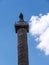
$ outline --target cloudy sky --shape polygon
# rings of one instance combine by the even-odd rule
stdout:
[[[17,34],[15,33],[15,29],[14,26],[16,21],[16,24],[19,19],[19,15],[21,11],[24,15],[24,19],[27,21],[28,21],[29,26],[28,41],[28,47],[29,55],[28,53],[29,57],[29,65],[49,65],[49,0],[0,0],[0,65],[18,65],[18,61],[17,58],[18,60],[17,53]]]

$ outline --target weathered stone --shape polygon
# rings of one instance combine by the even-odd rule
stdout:
[[[29,32],[29,28],[28,23],[24,21],[22,16],[20,14],[20,18],[21,18],[19,22],[16,24],[15,23],[15,28],[16,32],[18,35],[18,65],[28,65],[29,64],[28,59],[28,50],[27,37],[27,32]],[[23,21],[23,22],[22,23],[22,21]]]

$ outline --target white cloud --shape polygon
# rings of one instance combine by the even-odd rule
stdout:
[[[39,43],[36,48],[37,48],[45,52],[45,55],[49,55],[49,13],[48,13],[45,15],[39,14],[39,16],[33,16],[31,17],[29,25],[30,25],[30,32],[34,37],[35,35],[35,40],[38,41],[39,41]]]

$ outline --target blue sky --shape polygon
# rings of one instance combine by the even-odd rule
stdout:
[[[35,16],[40,14],[41,12],[43,15],[49,12],[49,1],[47,0],[0,0],[0,65],[18,65],[17,62],[17,34],[15,32],[15,27],[14,29],[15,22],[16,22],[20,19],[18,17],[20,12],[22,12],[24,15],[25,20],[28,21],[29,24],[29,21],[32,15],[34,15]],[[44,53],[44,52],[39,51],[41,50],[36,49],[36,45],[38,44],[35,40],[33,36],[29,33],[28,34],[28,43],[29,57],[29,65],[49,65],[49,54],[47,57]]]

